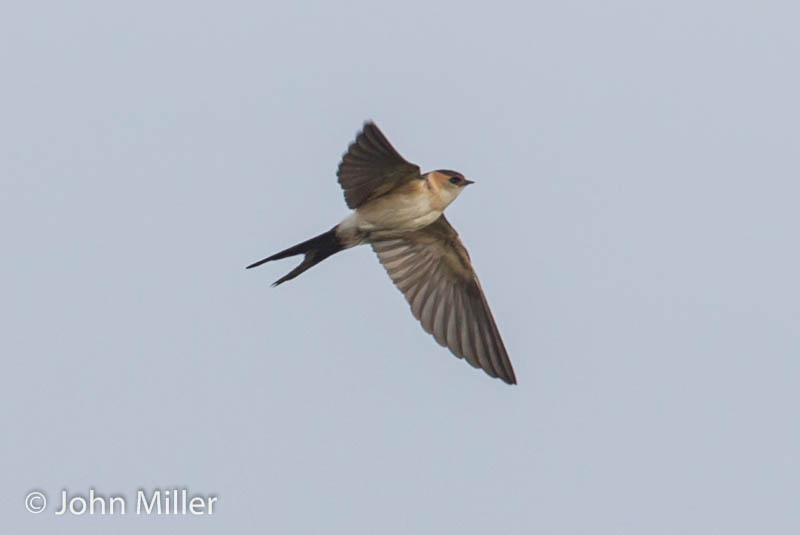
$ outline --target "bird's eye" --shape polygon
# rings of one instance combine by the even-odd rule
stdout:
[[[459,177],[458,177],[455,176],[450,178],[449,182],[455,185],[459,184],[461,180]]]

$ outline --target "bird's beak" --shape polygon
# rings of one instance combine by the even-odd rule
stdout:
[[[467,179],[464,180],[465,186],[472,184],[476,183],[475,182]]]

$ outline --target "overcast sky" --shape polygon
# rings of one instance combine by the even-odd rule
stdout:
[[[6,4],[0,17],[0,236],[1,472],[0,517],[7,533],[654,534],[795,534],[800,532],[800,301],[798,233],[800,114],[798,3],[720,1],[662,2],[414,2],[55,2]],[[426,169],[454,168],[476,182],[447,211],[473,258],[520,382],[512,388],[451,356],[421,329],[368,246],[345,251],[276,290],[268,285],[294,267],[295,258],[245,272],[244,265],[329,229],[348,213],[334,174],[340,158],[365,119],[375,120],[402,155]],[[135,501],[137,489],[187,488],[191,494],[219,497],[213,516],[56,516],[61,490],[87,497],[89,489]],[[25,511],[25,496],[36,489],[50,501],[41,515]]]

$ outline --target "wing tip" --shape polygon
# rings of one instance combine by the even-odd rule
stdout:
[[[512,386],[517,385],[517,380],[512,370],[510,374],[511,375],[505,376],[507,375],[499,376],[501,380],[507,384]]]

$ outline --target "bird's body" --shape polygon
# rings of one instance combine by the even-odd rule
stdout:
[[[348,243],[357,238],[357,244],[363,243],[365,238],[387,238],[418,230],[427,226],[440,217],[446,207],[455,197],[442,189],[437,183],[447,177],[434,172],[406,183],[387,194],[367,202],[358,208],[337,226],[337,235]]]
[[[444,216],[444,211],[471,182],[455,171],[439,170],[421,174],[419,167],[404,160],[373,123],[367,122],[344,156],[337,173],[348,205],[354,211],[329,231],[248,266],[252,268],[269,261],[304,254],[304,259],[294,270],[273,284],[278,285],[294,277],[339,251],[366,243],[370,244],[398,288],[405,294],[414,315],[437,341],[474,366],[511,384],[516,382],[511,364],[466,250],[452,227]]]

